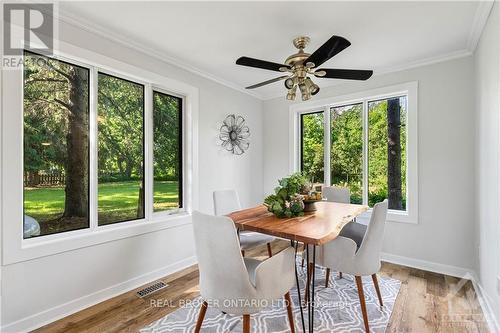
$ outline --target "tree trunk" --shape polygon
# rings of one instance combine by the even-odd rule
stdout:
[[[399,98],[389,99],[387,109],[387,118],[388,124],[387,128],[388,134],[388,170],[387,174],[388,190],[388,197],[389,201],[388,205],[389,209],[401,210],[402,208],[401,168],[401,153],[400,134],[401,124]]]
[[[119,170],[119,172],[121,175],[124,174],[124,168],[123,163],[124,165],[124,160],[122,158],[118,158],[117,161],[118,166]]]
[[[144,191],[143,182],[141,179],[139,190],[139,194],[137,212],[137,218],[144,218]]]
[[[133,168],[133,162],[129,160],[126,161],[125,174],[126,180],[130,180]]]
[[[69,99],[70,109],[68,113],[68,132],[66,137],[67,143],[67,157],[65,193],[66,191],[64,217],[88,217],[88,153],[89,149],[88,144],[88,120],[87,85],[88,80],[87,73],[82,69],[72,67],[69,71],[70,78],[69,80],[70,90]]]

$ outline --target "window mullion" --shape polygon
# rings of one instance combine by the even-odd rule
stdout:
[[[363,125],[363,178],[362,183],[363,187],[362,196],[364,205],[368,205],[368,167],[369,169],[368,162],[368,148],[369,136],[368,130],[369,126],[368,117],[368,104],[367,100],[364,100],[363,103],[362,117]]]
[[[145,199],[145,217],[147,221],[150,220],[153,214],[153,172],[154,174],[153,165],[153,107],[152,98],[153,100],[152,84],[145,85],[145,97],[144,132],[145,152],[144,159],[145,167],[144,165],[145,175],[144,174],[145,189],[144,193]]]
[[[89,163],[90,169],[90,180],[89,185],[90,189],[89,198],[89,221],[91,230],[96,230],[98,225],[98,129],[97,114],[98,78],[98,68],[92,67],[90,71],[90,113],[89,117],[90,127],[90,150],[89,154],[90,159]]]
[[[331,159],[330,155],[331,151],[331,136],[330,107],[326,106],[324,110],[324,186],[331,186]]]

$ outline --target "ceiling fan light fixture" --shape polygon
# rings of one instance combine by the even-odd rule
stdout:
[[[288,89],[292,89],[294,87],[295,83],[293,79],[291,78],[287,78],[289,79],[286,79],[284,83],[286,88]]]
[[[318,92],[319,94],[320,89],[318,85],[314,84],[313,85],[311,91],[311,95],[313,96],[317,94]]]
[[[305,82],[307,90],[312,96],[316,95],[319,91],[320,90],[319,86],[312,81],[308,76]]]
[[[307,80],[303,83],[299,83],[299,88],[301,93],[302,101],[306,101],[310,99],[311,97],[311,95],[308,84],[307,85],[308,81]]]
[[[296,96],[296,94],[297,86],[295,85],[290,89],[289,90],[286,96],[286,99],[291,101],[295,100]]]

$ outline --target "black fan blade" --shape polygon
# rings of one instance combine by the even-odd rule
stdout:
[[[258,68],[280,72],[280,68],[290,68],[288,65],[280,64],[266,61],[247,57],[239,57],[241,58],[237,59],[236,64],[244,66],[246,66]]]
[[[334,35],[304,61],[304,64],[313,63],[317,67],[319,66],[352,44],[346,39],[342,37]]]
[[[272,83],[288,78],[288,77],[286,74],[285,76],[281,76],[276,78],[265,81],[251,86],[246,87],[245,89],[252,89],[256,88]]]
[[[317,77],[322,78],[344,79],[353,80],[366,80],[370,78],[373,74],[373,70],[365,70],[343,69],[330,69],[324,68],[326,69],[320,69],[315,72],[321,74],[322,71],[326,73],[325,75],[316,75]]]

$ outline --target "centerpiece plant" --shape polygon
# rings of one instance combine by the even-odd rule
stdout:
[[[270,195],[265,198],[264,203],[267,207],[268,211],[280,218],[302,216],[304,213],[304,198],[302,194],[309,193],[311,187],[306,176],[298,172],[286,177],[278,180],[279,186],[274,189],[275,193]]]

